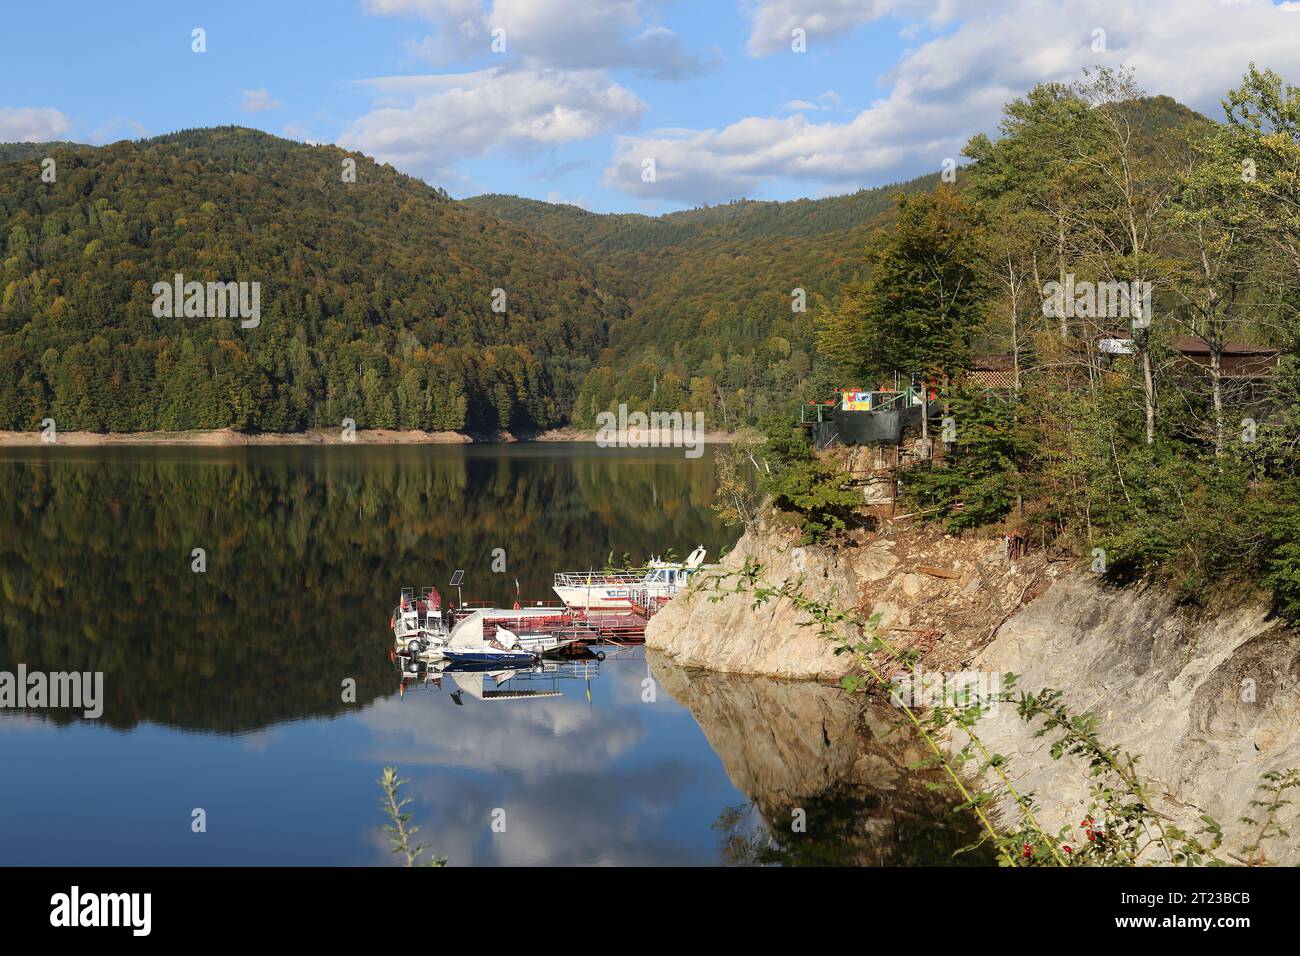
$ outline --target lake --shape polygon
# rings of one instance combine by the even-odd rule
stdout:
[[[386,764],[398,767],[421,840],[455,865],[870,863],[944,862],[970,836],[901,768],[916,755],[884,737],[885,722],[834,688],[684,672],[638,648],[606,648],[606,658],[518,676],[504,686],[546,691],[523,700],[466,694],[454,683],[403,685],[390,660],[389,617],[400,587],[445,586],[454,570],[464,569],[464,600],[549,599],[552,574],[705,545],[713,558],[737,537],[712,512],[713,455],[688,461],[679,450],[616,450],[581,444],[434,446],[19,448],[0,450],[0,670],[103,672],[102,717],[90,720],[72,709],[0,709],[0,864],[392,865],[376,782]]]

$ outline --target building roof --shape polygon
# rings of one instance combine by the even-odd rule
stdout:
[[[1279,361],[1280,353],[1278,349],[1237,342],[1229,342],[1221,344],[1219,365],[1221,377],[1228,379],[1261,381],[1270,378]],[[1182,356],[1185,361],[1202,369],[1211,368],[1212,355],[1209,343],[1198,337],[1181,337],[1171,340],[1171,346]]]
[[[1221,345],[1220,354],[1226,356],[1252,356],[1274,358],[1281,354],[1279,349],[1236,342],[1228,342]],[[1211,354],[1210,344],[1204,339],[1199,337],[1175,337],[1170,343],[1172,348],[1186,356]]]

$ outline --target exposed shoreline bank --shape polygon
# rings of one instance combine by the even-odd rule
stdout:
[[[40,431],[0,431],[0,447],[40,446],[50,444],[72,446],[162,445],[235,446],[345,445],[454,444],[489,444],[551,442],[594,443],[596,432],[563,427],[538,433],[516,435],[508,432],[487,434],[453,431],[430,432],[386,429],[357,429],[350,439],[344,439],[342,430],[311,430],[289,433],[245,433],[232,429],[197,430],[169,432],[107,433],[79,431],[58,432],[54,442],[47,442]],[[680,435],[675,446],[671,432],[646,431],[620,433],[617,444],[609,447],[627,448],[680,447]],[[716,431],[705,433],[691,442],[710,445],[731,443],[740,436],[736,432]]]
[[[757,562],[768,585],[795,580],[806,597],[877,620],[878,631],[900,651],[917,654],[909,681],[974,678],[997,690],[1010,673],[1025,691],[1059,690],[1068,712],[1096,717],[1099,738],[1140,758],[1156,811],[1191,834],[1208,814],[1223,827],[1225,856],[1241,862],[1257,828],[1245,825],[1267,773],[1284,773],[1300,761],[1300,724],[1295,679],[1300,660],[1293,633],[1257,598],[1212,611],[1180,605],[1175,595],[1158,586],[1114,587],[1081,567],[1047,560],[1041,551],[1010,561],[997,538],[951,536],[932,529],[892,527],[849,548],[797,547],[797,536],[766,525],[748,531],[720,564],[733,576],[748,562]],[[809,616],[785,600],[756,603],[751,592],[735,592],[733,581],[716,592],[704,587],[681,593],[650,620],[646,648],[676,665],[706,674],[759,675],[825,684],[860,670],[849,655],[834,656],[834,643],[821,636]],[[1095,811],[1094,779],[1080,760],[1058,760],[1014,706],[1001,705],[985,715],[978,728],[985,747],[1004,756],[1020,791],[1053,795],[1051,803],[1036,811],[1048,832],[1069,828]],[[1277,840],[1267,848],[1268,862],[1293,866],[1300,857],[1294,847]],[[1017,809],[1004,795],[997,807],[1004,820],[1015,821]],[[949,753],[957,753],[965,739],[958,734],[945,739]],[[881,658],[878,663],[904,675],[907,668]]]

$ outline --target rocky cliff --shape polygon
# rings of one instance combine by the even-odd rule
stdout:
[[[648,622],[645,644],[683,667],[702,667],[730,673],[791,678],[834,680],[843,674],[847,661],[833,653],[833,646],[805,625],[810,620],[785,601],[776,601],[754,608],[752,596],[728,591],[735,579],[721,582],[721,590],[710,590],[704,574],[696,577],[697,586],[677,596]],[[764,578],[771,583],[802,579],[807,596],[849,605],[857,602],[857,579],[853,568],[825,548],[797,548],[788,538],[771,530],[745,534],[719,565],[723,573],[739,570],[748,558],[762,563]]]
[[[1141,757],[1139,766],[1166,814],[1194,833],[1204,812],[1214,817],[1226,830],[1225,850],[1236,851],[1250,841],[1250,828],[1242,823],[1263,773],[1300,765],[1300,642],[1255,602],[1210,615],[1179,606],[1159,588],[1112,588],[1066,562],[1048,563],[1041,554],[1009,562],[999,541],[960,540],[912,531],[873,537],[839,553],[819,548],[798,549],[779,531],[769,527],[746,535],[721,566],[735,571],[748,557],[764,566],[763,579],[773,583],[802,577],[805,594],[879,615],[882,634],[894,644],[918,650],[925,671],[1016,673],[1020,690],[1060,689],[1071,711],[1098,715],[1100,739]],[[833,681],[849,667],[786,601],[754,607],[752,596],[732,593],[714,602],[706,590],[680,596],[650,622],[646,642],[675,664],[743,674]],[[1049,828],[1077,824],[1088,808],[1088,771],[1070,758],[1054,761],[1045,742],[1006,705],[981,723],[981,734],[994,750],[1007,756],[1021,787],[1037,793]],[[1271,861],[1299,862],[1300,856],[1284,839],[1268,846]]]
[[[1209,813],[1225,830],[1224,850],[1234,853],[1251,841],[1252,828],[1240,822],[1242,816],[1259,816],[1249,805],[1264,772],[1300,766],[1300,642],[1254,602],[1212,617],[1178,607],[1159,589],[1115,589],[1101,585],[1091,575],[1077,574],[1062,578],[1030,605],[1009,619],[972,666],[983,671],[1018,674],[1018,688],[1033,691],[1049,687],[1061,690],[1070,710],[1100,717],[1099,738],[1140,757],[1139,769],[1161,811],[1193,833],[1201,828],[1200,815]],[[1087,813],[1090,779],[1075,759],[1051,760],[1046,746],[1008,705],[979,723],[979,734],[994,751],[1008,755],[1018,787],[1038,793],[1048,829],[1077,824]],[[1295,864],[1300,858],[1293,838],[1266,843],[1269,860]]]
[[[1039,561],[1007,562],[1001,540],[956,539],[939,533],[884,533],[861,539],[848,548],[800,547],[788,531],[765,524],[745,534],[719,565],[719,574],[725,577],[751,560],[762,566],[762,579],[774,585],[797,580],[804,596],[878,616],[881,630],[896,646],[924,648],[931,664],[968,661],[984,646],[999,620],[1049,582],[1059,569]],[[847,656],[833,654],[833,648],[788,601],[772,601],[755,607],[752,595],[734,592],[734,575],[714,590],[706,574],[692,590],[679,595],[649,622],[645,642],[679,665],[743,674],[837,682],[851,665]]]

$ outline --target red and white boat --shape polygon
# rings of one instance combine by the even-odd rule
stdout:
[[[635,569],[555,573],[553,589],[567,608],[584,611],[619,611],[630,612],[661,604],[686,586],[691,576],[703,567],[706,550],[702,545],[693,550],[684,562],[672,562],[653,558],[645,568]]]

